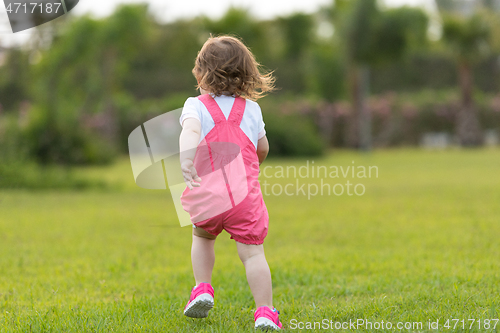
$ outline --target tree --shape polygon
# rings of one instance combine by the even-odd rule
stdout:
[[[6,55],[5,63],[0,68],[0,108],[8,111],[12,111],[18,108],[20,103],[29,98],[29,84],[31,77],[30,68],[29,53],[19,48],[13,48],[4,51]]]
[[[476,109],[475,110],[473,99],[473,65],[482,60],[488,54],[490,46],[490,27],[478,12],[470,17],[466,17],[455,14],[447,14],[443,15],[443,33],[442,38],[447,45],[457,65],[459,84],[462,97],[462,104],[459,112],[457,116],[456,127],[457,135],[462,146],[479,146],[482,142],[482,135]]]
[[[47,163],[55,162],[63,164],[86,163],[95,157],[90,157],[96,150],[103,151],[102,159],[107,161],[106,154],[117,147],[118,131],[118,119],[114,100],[124,92],[123,83],[128,71],[129,63],[138,56],[151,35],[149,29],[152,21],[145,6],[130,6],[120,6],[109,18],[96,20],[87,16],[76,18],[58,34],[54,35],[50,48],[41,51],[41,60],[35,67],[36,84],[33,90],[38,114],[34,119],[30,130],[32,153],[40,162]],[[100,141],[93,133],[88,133],[81,125],[83,116],[103,112],[106,117],[106,131]]]
[[[282,40],[283,46],[281,51],[280,64],[277,71],[278,77],[278,84],[283,88],[296,94],[306,92],[311,70],[311,62],[310,51],[314,45],[312,29],[313,27],[313,19],[311,15],[302,13],[295,13],[285,17],[281,17],[276,20],[277,25],[282,35]]]
[[[204,25],[207,30],[214,35],[226,34],[235,35],[241,38],[247,46],[249,46],[258,59],[267,52],[267,48],[268,46],[266,38],[265,23],[256,20],[246,9],[230,7],[223,17],[218,20],[214,20],[204,17]]]
[[[378,8],[376,0],[336,0],[332,13],[335,26],[345,50],[349,87],[352,103],[352,114],[349,123],[347,143],[350,147],[367,150],[371,149],[371,132],[370,115],[365,104],[365,100],[368,93],[368,82],[369,68],[373,66],[379,66],[401,58],[414,46],[423,43],[426,39],[428,20],[427,16],[420,9],[404,7],[382,11]]]

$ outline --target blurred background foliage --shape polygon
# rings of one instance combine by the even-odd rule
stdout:
[[[440,17],[430,17],[428,13],[414,7],[384,8],[375,0],[336,0],[312,14],[298,13],[269,20],[258,20],[245,9],[231,8],[219,19],[200,17],[162,24],[155,20],[146,5],[122,5],[109,17],[98,19],[87,16],[68,16],[36,28],[31,41],[22,47],[2,48],[0,71],[0,186],[24,186],[25,182],[12,174],[24,174],[21,165],[36,166],[106,164],[127,151],[127,137],[132,130],[148,119],[183,106],[186,97],[197,95],[191,70],[197,53],[209,35],[230,34],[243,38],[265,70],[274,71],[279,90],[261,100],[272,155],[295,156],[320,155],[330,147],[371,148],[420,144],[425,134],[438,132],[449,135],[451,142],[465,146],[480,146],[485,143],[496,144],[500,127],[499,71],[500,67],[500,3],[495,0],[436,0]],[[61,177],[70,177],[70,169],[65,168]],[[75,179],[77,186],[86,186]]]

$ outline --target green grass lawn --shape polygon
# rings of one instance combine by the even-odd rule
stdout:
[[[309,199],[303,195],[270,195],[265,198],[270,213],[270,230],[265,243],[266,253],[273,276],[275,306],[280,310],[282,324],[291,332],[295,324],[320,321],[346,322],[364,319],[373,323],[422,322],[424,327],[401,331],[463,331],[500,331],[500,323],[493,330],[494,320],[486,330],[483,320],[500,318],[500,150],[450,150],[441,152],[416,150],[387,150],[366,155],[345,151],[337,151],[324,158],[314,159],[315,165],[335,166],[378,166],[378,178],[362,179],[326,178],[328,184],[363,183],[367,192],[363,195],[317,195]],[[178,226],[172,202],[166,191],[140,189],[134,184],[129,162],[125,157],[112,167],[81,169],[78,173],[90,178],[102,179],[113,185],[107,190],[65,191],[39,191],[5,190],[0,192],[0,332],[144,332],[231,332],[252,331],[254,303],[234,244],[224,232],[216,243],[216,261],[212,283],[215,289],[215,306],[207,319],[184,318],[182,311],[194,284],[190,261],[191,228]],[[306,160],[275,159],[265,162],[264,166],[303,166]],[[271,177],[266,182],[284,186],[296,179]],[[465,319],[454,328],[455,322],[450,321],[451,328],[442,327],[448,319]],[[439,320],[439,330],[428,329],[428,322]],[[320,183],[320,178],[299,179],[303,183]],[[469,330],[470,319],[475,319],[473,329]]]

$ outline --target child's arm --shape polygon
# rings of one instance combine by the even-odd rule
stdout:
[[[199,187],[201,179],[198,175],[193,163],[194,158],[200,137],[201,128],[201,124],[199,120],[195,118],[188,118],[183,121],[183,129],[180,136],[180,159],[181,167],[186,184],[190,190],[194,187]]]
[[[258,140],[257,151],[257,153],[259,161],[259,165],[263,163],[267,156],[269,151],[269,144],[266,136],[263,136],[262,138]]]

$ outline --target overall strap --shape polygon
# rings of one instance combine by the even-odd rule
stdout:
[[[223,113],[215,100],[208,94],[205,94],[198,96],[198,99],[205,105],[213,120],[215,124],[218,124],[226,121],[226,119]]]
[[[233,104],[230,114],[228,118],[228,122],[234,124],[234,125],[239,127],[244,113],[246,104],[246,100],[244,98],[240,97],[236,97]]]

